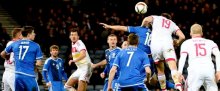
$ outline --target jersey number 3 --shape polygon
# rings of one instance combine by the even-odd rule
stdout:
[[[195,44],[196,50],[196,56],[206,56],[206,50],[204,46],[206,45],[204,44]]]
[[[25,46],[21,45],[19,47],[19,60],[23,60],[29,48],[29,46]]]

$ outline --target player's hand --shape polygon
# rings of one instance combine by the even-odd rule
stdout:
[[[98,23],[104,27],[102,28],[108,29],[109,27],[109,25],[104,23]]]
[[[73,61],[74,60],[70,60],[68,63],[70,64],[68,65],[71,65]]]
[[[103,80],[105,77],[105,73],[103,71],[101,74],[100,72],[100,76]]]
[[[92,69],[95,69],[97,65],[92,63],[91,64]]]
[[[51,82],[47,82],[46,85],[47,87],[51,87]]]
[[[173,42],[174,47],[176,47],[180,46],[180,44],[178,40],[176,39],[174,39]]]
[[[107,91],[113,91],[113,90],[110,86],[109,88],[108,86]]]
[[[219,82],[220,80],[220,71],[217,71],[216,74],[216,81]]]

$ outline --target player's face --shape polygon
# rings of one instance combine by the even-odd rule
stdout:
[[[35,39],[35,35],[36,35],[33,30],[32,33],[30,35],[30,40],[34,40]]]
[[[58,49],[52,49],[50,52],[51,56],[56,57],[58,56],[58,51],[59,53]]]
[[[117,43],[117,38],[114,36],[110,37],[108,37],[108,41],[107,41],[110,47],[115,47]]]
[[[79,38],[78,33],[76,32],[71,32],[70,34],[70,38],[72,42],[76,42]]]
[[[124,41],[121,46],[123,50],[124,49],[128,47],[128,42],[126,41]]]
[[[20,31],[17,35],[18,39],[22,39],[23,36],[22,35]]]

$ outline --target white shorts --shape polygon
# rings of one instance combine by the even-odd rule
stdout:
[[[14,87],[15,79],[15,73],[11,71],[6,71],[3,73],[2,84],[2,91],[15,91],[15,85]]]
[[[80,80],[89,82],[89,80],[92,74],[92,70],[90,62],[88,65],[84,65],[77,68],[77,70],[69,77],[71,78]]]
[[[157,43],[153,42],[155,43],[151,43],[150,47],[151,49],[152,57],[155,63],[156,62],[157,62],[161,60],[169,61],[172,60],[176,60],[176,54],[173,46],[172,43],[159,43],[161,42]]]
[[[188,86],[186,87],[188,87],[188,91],[199,91],[200,87],[203,85],[206,89],[206,91],[218,91],[218,89],[215,79],[215,72],[214,68],[206,67],[198,67],[196,68],[188,68],[188,73],[187,82]]]

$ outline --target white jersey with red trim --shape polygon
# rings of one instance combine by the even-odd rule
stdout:
[[[82,50],[86,50],[86,57],[79,61],[75,62],[76,66],[78,67],[86,65],[92,62],[91,61],[91,60],[87,51],[86,47],[82,41],[80,40],[79,39],[76,43],[72,44],[72,54],[73,60],[78,58],[80,55],[80,51]]]
[[[5,71],[9,71],[14,72],[15,71],[14,58],[14,53],[12,52],[11,51],[9,60],[5,60],[4,64],[5,70]],[[14,42],[16,41],[12,40],[8,42],[6,46],[6,47],[13,43]]]
[[[176,33],[177,30],[181,30],[179,28],[173,21],[162,16],[158,16],[154,15],[151,17],[153,17],[152,28],[152,33],[151,38],[152,42],[157,42],[161,43],[161,42],[165,43],[169,42],[167,43],[173,43],[172,37],[172,33]]]
[[[194,38],[186,40],[181,46],[181,54],[183,53],[187,53],[188,57],[188,60],[189,68],[194,67],[192,68],[197,67],[199,69],[200,67],[204,67],[204,65],[208,65],[208,67],[210,67],[214,68],[214,66],[212,62],[212,52],[213,48],[218,48],[217,44],[215,43],[211,40],[203,38],[197,37],[199,38]]]

